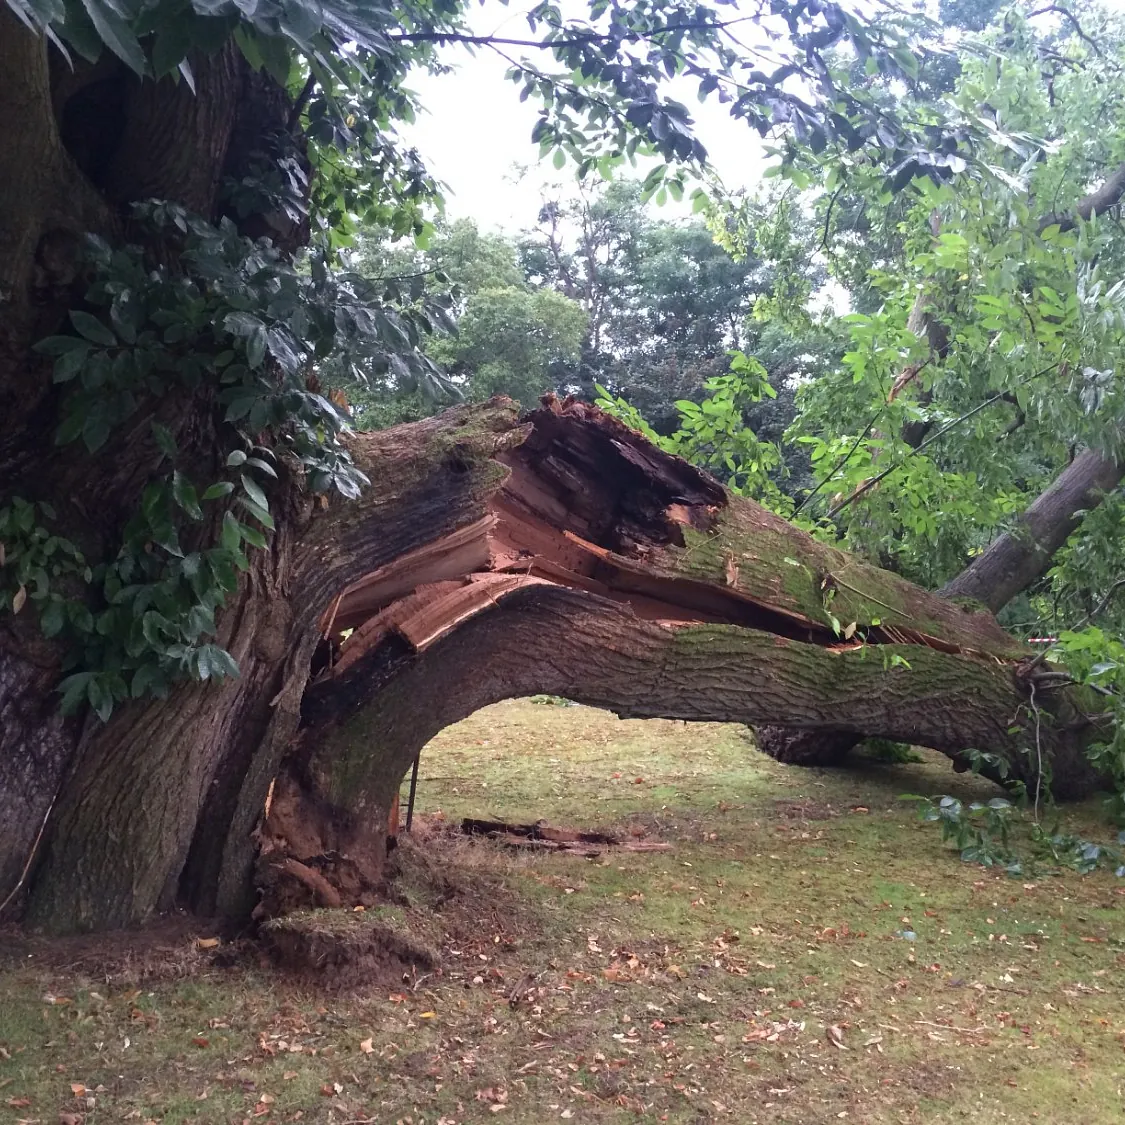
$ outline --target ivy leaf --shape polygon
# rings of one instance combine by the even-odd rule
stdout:
[[[276,471],[268,462],[256,457],[250,457],[246,459],[246,464],[257,468],[275,480],[279,478]]]
[[[89,341],[109,347],[117,344],[117,338],[111,329],[89,313],[79,310],[72,310],[69,315],[71,321],[76,330]]]
[[[89,452],[95,452],[104,445],[109,435],[111,427],[103,406],[100,410],[91,413],[86,417],[81,430],[83,440]]]
[[[60,707],[64,715],[73,715],[87,698],[87,689],[94,677],[93,672],[79,672],[65,678],[59,685],[58,690],[62,697]]]
[[[234,489],[234,483],[227,481],[221,481],[213,484],[206,489],[201,498],[204,501],[214,500],[230,494]]]
[[[241,544],[240,524],[234,515],[229,511],[224,514],[221,535],[221,546],[228,551],[238,551]]]
[[[262,363],[265,357],[267,342],[267,335],[264,326],[259,324],[248,337],[246,346],[247,362],[252,369],[258,368]]]
[[[295,374],[300,368],[301,360],[293,341],[288,332],[282,327],[276,326],[269,329],[265,335],[270,353],[282,368],[289,374]]]
[[[64,604],[60,598],[53,596],[42,611],[40,615],[40,628],[44,636],[48,638],[56,636],[62,629],[65,623]]]
[[[267,512],[269,511],[269,502],[264,492],[258,484],[250,477],[246,474],[242,474],[241,479],[244,490],[253,502]]]
[[[204,518],[195,486],[178,470],[173,473],[173,496],[178,505],[195,521]]]
[[[270,530],[274,530],[275,525],[273,519],[268,510],[259,505],[246,497],[240,497],[237,502],[265,527]]]
[[[114,702],[112,694],[103,684],[100,677],[94,675],[88,683],[86,691],[88,702],[103,723],[108,721],[113,712]]]
[[[82,0],[83,6],[104,44],[139,76],[143,77],[146,70],[146,60],[144,52],[136,36],[126,21],[115,11],[101,0]]]
[[[64,383],[72,380],[81,373],[89,356],[90,346],[88,342],[83,340],[76,340],[78,347],[69,350],[59,356],[54,365],[52,378],[54,383]]]
[[[267,548],[268,542],[264,534],[256,528],[246,524],[240,524],[242,538],[253,546],[262,549]]]
[[[161,78],[176,69],[185,57],[190,41],[189,25],[194,17],[190,10],[183,10],[174,16],[164,16],[157,30],[151,48],[152,68],[154,77]]]
[[[206,646],[211,667],[211,674],[214,679],[230,677],[237,678],[240,673],[238,664],[227,650],[217,645],[211,644]]]
[[[89,351],[89,344],[78,337],[66,335],[68,336],[53,336],[45,338],[34,345],[32,349],[35,353],[54,357],[58,357],[75,350]]]

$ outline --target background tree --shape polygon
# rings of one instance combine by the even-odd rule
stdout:
[[[323,377],[343,390],[359,427],[370,429],[427,416],[461,397],[477,402],[499,393],[530,405],[549,389],[565,390],[577,361],[587,319],[576,302],[548,288],[532,286],[523,275],[514,239],[480,231],[472,220],[460,219],[448,224],[438,223],[424,250],[388,241],[379,231],[362,233],[350,257],[354,269],[369,279],[409,279],[416,293],[447,303],[450,331],[425,340],[424,352],[444,374],[441,382],[420,383],[412,372],[388,369],[385,378],[373,380],[368,372],[347,371],[329,364]]]
[[[580,303],[590,319],[578,378],[590,396],[596,382],[626,396],[655,427],[664,428],[675,419],[674,402],[698,392],[708,378],[726,370],[728,350],[741,347],[756,295],[767,290],[770,280],[750,248],[738,261],[717,244],[703,221],[673,222],[653,217],[640,180],[620,179],[566,201],[557,198],[543,203],[538,228],[523,238],[520,251],[527,276],[539,284],[551,286]]]

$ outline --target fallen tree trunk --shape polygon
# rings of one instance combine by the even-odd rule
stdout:
[[[971,599],[996,613],[1046,573],[1055,555],[1087,514],[1118,486],[1125,475],[1125,464],[1088,448],[1077,456],[1015,522],[1015,526],[996,540],[938,592],[941,597]],[[848,755],[862,740],[845,732],[813,732],[794,730],[785,726],[767,726],[754,729],[759,749],[781,763],[815,767],[837,767],[843,765]],[[1056,797],[1083,796],[1085,782],[1062,776],[1054,787]],[[998,781],[1003,779],[993,771],[984,771]]]
[[[1015,776],[1033,780],[1042,754],[1059,774],[1092,779],[1081,750],[1090,727],[1070,693],[1043,684],[1033,704],[1026,676],[1029,655],[986,614],[937,597],[809,537],[682,462],[658,452],[615,420],[585,405],[551,402],[526,418],[523,440],[492,458],[506,470],[483,501],[483,517],[358,581],[334,604],[325,632],[351,629],[331,664],[305,692],[299,735],[277,779],[277,798],[263,824],[259,876],[266,914],[308,900],[308,889],[285,876],[289,860],[338,873],[345,901],[377,894],[384,856],[387,816],[402,777],[423,745],[440,730],[496,700],[540,693],[557,694],[627,716],[779,724],[811,731],[881,737],[935,747],[959,764],[970,747],[1003,755]]]

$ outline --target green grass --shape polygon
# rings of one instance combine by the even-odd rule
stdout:
[[[1119,1122],[1125,1112],[1125,884],[1106,874],[1013,878],[961,863],[899,797],[903,792],[989,796],[987,783],[950,773],[944,758],[895,765],[861,758],[848,773],[794,770],[757,755],[739,727],[619,720],[598,711],[524,702],[498,705],[443,733],[422,754],[417,840],[403,848],[402,917],[426,920],[426,941],[441,933],[442,965],[438,972],[334,990],[289,984],[245,955],[221,969],[178,922],[124,950],[122,939],[14,946],[0,979],[0,1122],[426,1122],[768,1122]],[[463,815],[618,829],[670,842],[670,852],[606,851],[596,858],[512,852],[441,829]],[[1068,828],[1106,837],[1093,805],[1067,812]]]

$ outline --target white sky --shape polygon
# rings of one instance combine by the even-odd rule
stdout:
[[[487,47],[472,56],[463,46],[444,47],[441,60],[456,67],[456,73],[442,76],[415,74],[410,83],[425,110],[414,126],[403,129],[404,137],[418,148],[431,172],[446,185],[447,214],[450,218],[471,217],[483,228],[516,232],[534,225],[544,185],[574,184],[573,164],[556,171],[548,160],[538,164],[538,147],[529,140],[538,114],[535,99],[519,102],[520,87],[504,78],[509,63]],[[759,136],[744,123],[734,121],[714,99],[700,105],[693,83],[685,82],[673,91],[695,117],[697,135],[708,150],[714,166],[729,188],[756,184],[765,165]],[[471,21],[479,34],[501,34],[515,38],[529,38],[522,7],[507,8],[496,0],[486,0]],[[670,202],[661,210],[670,216],[689,212],[687,198],[681,206]],[[651,166],[639,166],[636,172],[626,164],[619,174],[642,177]],[[520,180],[516,166],[527,166],[527,174]],[[508,48],[517,59],[522,49]]]
[[[456,67],[456,73],[440,76],[416,74],[409,84],[418,94],[425,111],[414,126],[402,129],[406,141],[417,146],[432,173],[447,186],[447,216],[474,218],[482,228],[515,233],[534,225],[545,185],[555,185],[554,194],[572,194],[559,186],[574,183],[574,168],[569,164],[557,172],[548,162],[538,163],[538,148],[529,139],[538,114],[535,99],[519,102],[520,87],[504,79],[509,64],[492,50],[483,47],[473,56],[462,45],[443,48],[442,60]],[[730,119],[726,108],[713,99],[701,104],[696,97],[696,82],[670,83],[673,94],[688,107],[696,121],[696,133],[708,150],[713,166],[729,189],[757,185],[767,162],[760,138],[747,124]],[[475,33],[529,38],[523,5],[506,6],[498,0],[483,0],[471,19]],[[669,203],[661,210],[670,217],[688,213],[689,203]],[[1105,8],[1125,10],[1125,0],[1102,0]],[[626,165],[619,174],[643,176],[651,165],[633,170]],[[525,48],[507,48],[515,59],[528,53]],[[747,26],[739,36],[745,39],[755,34]],[[521,180],[516,166],[528,168]],[[563,0],[565,6],[579,0]]]

